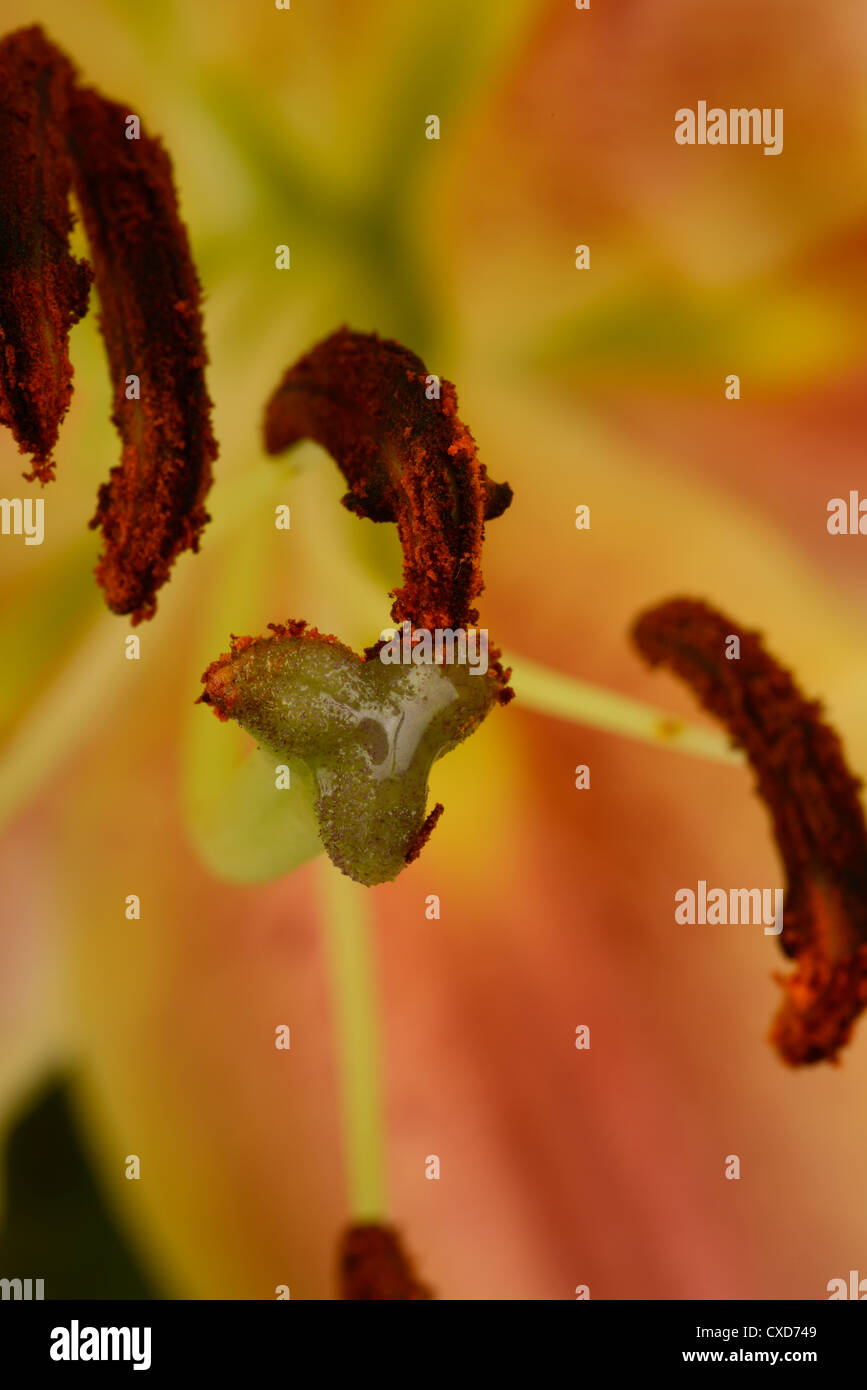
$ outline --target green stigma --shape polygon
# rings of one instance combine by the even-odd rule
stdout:
[[[426,661],[404,665],[386,664],[375,649],[365,660],[336,640],[296,623],[257,640],[241,639],[205,673],[203,701],[212,705],[220,718],[235,720],[273,756],[309,779],[321,839],[330,858],[349,878],[368,886],[393,880],[421,849],[442,808],[426,817],[429,773],[435,762],[475,730],[501,696],[502,683],[494,673],[480,673],[464,663],[440,664]]]

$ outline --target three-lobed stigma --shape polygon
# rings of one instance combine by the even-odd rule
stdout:
[[[429,774],[434,762],[473,732],[499,700],[501,685],[494,673],[475,674],[465,665],[424,663],[404,665],[386,665],[375,655],[363,658],[332,637],[324,636],[302,623],[273,626],[269,636],[233,642],[232,650],[212,664],[204,676],[203,702],[210,704],[221,718],[235,720],[280,762],[301,767],[309,779],[323,845],[334,863],[349,877],[369,887],[395,878],[419,851],[442,808],[426,816]]]

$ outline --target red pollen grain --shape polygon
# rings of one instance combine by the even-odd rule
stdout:
[[[745,753],[757,777],[757,789],[768,808],[787,879],[780,947],[796,966],[793,974],[781,979],[786,995],[770,1036],[785,1061],[793,1065],[836,1060],[867,1000],[867,831],[858,791],[861,782],[848,771],[838,736],[821,717],[821,704],[805,699],[786,670],[765,651],[758,633],[740,630],[733,621],[698,600],[675,599],[643,614],[634,625],[633,640],[650,666],[665,665],[688,683],[704,707],[722,722]],[[726,659],[726,643],[731,634],[740,637],[740,659]]]
[[[206,358],[200,310],[201,293],[184,225],[179,216],[170,159],[160,143],[141,128],[140,138],[126,139],[128,108],[107,100],[91,89],[75,89],[70,104],[70,144],[75,164],[75,187],[91,249],[100,304],[100,325],[106,344],[113,391],[113,420],[122,440],[122,459],[101,487],[92,527],[101,527],[105,545],[95,572],[113,612],[131,615],[133,624],[154,615],[157,595],[180,551],[198,549],[200,533],[209,519],[203,503],[212,481],[211,465],[218,451],[210,424],[211,404],[203,377]],[[131,376],[138,377],[140,399],[135,399]]]
[[[16,31],[0,42],[0,336],[0,424],[10,427],[21,452],[32,455],[33,469],[24,477],[44,483],[54,478],[53,450],[72,395],[72,370],[68,353],[68,330],[85,314],[92,275],[88,264],[69,255],[69,237],[74,221],[68,204],[72,173],[64,135],[74,71],[68,60],[48,41],[39,26]]]
[[[436,803],[408,845],[404,861],[408,864],[415,861],[420,855],[422,850],[427,843],[444,810],[443,803]]]
[[[412,1264],[402,1248],[398,1234],[395,1229],[371,1223],[353,1226],[346,1231],[342,1239],[339,1255],[339,1274],[342,1299],[356,1301],[420,1301],[433,1299],[432,1291],[417,1280]]]

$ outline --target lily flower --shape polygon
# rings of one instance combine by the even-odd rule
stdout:
[[[819,30],[807,3],[731,4],[720,14],[675,0],[588,11],[507,1],[493,13],[447,0],[429,12],[387,1],[331,11],[236,11],[202,31],[200,6],[115,15],[87,0],[81,10],[49,5],[51,30],[98,90],[125,92],[169,144],[207,307],[210,392],[221,450],[201,553],[173,566],[154,621],[134,631],[101,603],[89,575],[98,558],[86,525],[112,453],[110,413],[125,419],[124,458],[146,413],[143,370],[141,417],[105,389],[104,346],[91,315],[73,325],[67,347],[54,335],[49,378],[22,372],[2,409],[47,477],[45,546],[0,543],[3,723],[4,921],[0,944],[0,1112],[7,1132],[48,1073],[64,1069],[96,1175],[128,1240],[167,1297],[543,1298],[824,1297],[828,1280],[856,1265],[867,1236],[858,1190],[866,1135],[864,1030],[815,1007],[838,978],[858,1004],[856,891],[833,886],[858,846],[856,774],[867,766],[861,542],[827,533],[826,504],[855,486],[863,426],[865,305],[855,277],[867,219],[858,161],[865,47],[863,24],[835,12]],[[345,323],[404,346],[459,394],[493,474],[513,485],[515,503],[485,534],[484,606],[516,699],[430,768],[430,800],[448,808],[421,853],[391,881],[365,887],[327,861],[310,794],[299,778],[283,789],[253,737],[196,706],[201,676],[228,639],[301,614],[358,654],[386,627],[406,562],[393,525],[368,525],[337,505],[342,489],[309,427],[285,462],[266,455],[256,440],[262,399],[288,361]],[[823,697],[822,734],[799,717],[790,737],[824,821],[820,835],[799,788],[788,827],[810,860],[788,994],[800,1026],[777,1031],[794,1068],[763,1037],[777,1006],[773,943],[745,928],[677,927],[672,900],[681,882],[774,883],[781,866],[774,834],[785,808],[752,796],[747,740],[739,752],[671,675],[646,672],[629,639],[637,617],[664,595],[691,594],[781,655],[795,691]],[[697,91],[760,90],[773,69],[786,115],[785,153],[678,147],[672,117]],[[209,455],[201,394],[191,395],[187,531],[155,505],[161,562],[192,537]],[[68,239],[53,185],[63,255],[38,309],[55,334],[83,307],[85,244]],[[122,528],[112,537],[106,581],[139,618],[150,615],[157,577]],[[651,660],[678,672],[665,626]],[[18,476],[17,442],[4,430],[6,477]],[[830,72],[825,123],[816,122],[814,93]],[[102,520],[136,506],[124,483]],[[62,164],[61,124],[46,124],[46,145]],[[144,449],[140,476],[152,500],[154,454]],[[291,269],[276,269],[274,246],[292,242]],[[426,139],[425,115],[439,109],[441,140]],[[727,374],[741,375],[742,399],[725,398]],[[576,268],[575,244],[590,245],[590,271]]]

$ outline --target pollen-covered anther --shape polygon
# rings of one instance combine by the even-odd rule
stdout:
[[[651,665],[666,665],[689,684],[705,708],[720,719],[755,771],[758,791],[768,808],[787,879],[780,947],[796,966],[791,976],[779,977],[786,995],[770,1036],[785,1061],[794,1065],[837,1059],[867,1001],[867,830],[859,794],[860,781],[848,771],[838,736],[821,716],[821,705],[802,696],[790,674],[765,651],[758,633],[742,630],[733,621],[700,601],[675,599],[645,613],[637,620],[632,633],[639,651]]]
[[[501,516],[513,499],[510,485],[493,483],[479,459],[473,436],[457,415],[457,394],[451,382],[431,376],[421,359],[397,342],[341,328],[297,361],[286,373],[266,405],[265,444],[269,453],[276,454],[309,437],[331,453],[350,487],[342,503],[361,518],[396,523],[403,552],[403,586],[394,591],[393,621],[424,629],[465,628],[478,621],[474,601],[483,590],[481,555],[486,521]],[[508,679],[492,650],[491,665],[505,689]]]
[[[200,311],[200,289],[177,203],[169,157],[127,109],[78,84],[73,64],[35,26],[12,33],[0,45],[0,422],[11,427],[22,451],[33,454],[33,474],[43,482],[53,477],[52,450],[71,397],[71,370],[67,350],[68,329],[85,312],[91,279],[95,278],[113,391],[113,419],[122,440],[121,461],[101,487],[92,527],[101,526],[106,546],[95,571],[112,612],[130,615],[134,624],[154,614],[157,593],[182,549],[196,550],[208,517],[204,505],[216,451],[204,374],[206,359]],[[74,187],[95,269],[71,257],[69,196]]]
[[[397,1230],[373,1222],[351,1226],[343,1235],[339,1255],[339,1277],[342,1300],[355,1301],[424,1301],[433,1299],[432,1291],[418,1280],[410,1260],[404,1250]]]
[[[165,583],[175,558],[185,549],[198,550],[200,534],[209,519],[204,504],[212,480],[211,465],[218,451],[210,423],[211,404],[204,381],[205,351],[200,309],[201,293],[185,228],[179,216],[170,160],[162,145],[139,124],[136,139],[127,139],[127,109],[92,90],[76,88],[70,104],[70,144],[75,157],[75,187],[92,253],[101,308],[100,321],[114,387],[113,420],[122,441],[122,458],[100,490],[92,527],[101,527],[105,544],[96,572],[110,608],[136,622],[154,615],[157,591]]]
[[[72,170],[65,137],[75,69],[37,25],[11,33],[0,42],[0,332],[0,423],[10,428],[22,452],[32,455],[33,470],[24,477],[44,483],[54,478],[53,450],[72,395],[72,370],[68,353],[68,330],[85,314],[92,274],[89,266],[70,255],[69,240],[73,219],[69,204]]]

